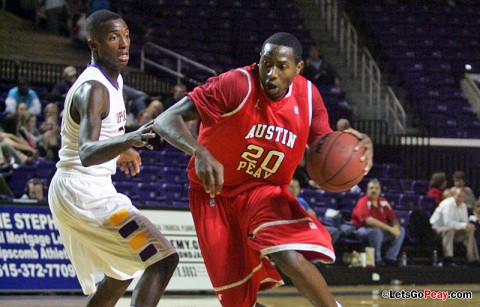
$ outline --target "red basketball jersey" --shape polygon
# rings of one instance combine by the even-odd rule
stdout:
[[[198,139],[224,167],[224,186],[221,195],[232,196],[258,185],[269,183],[282,186],[288,185],[298,164],[301,160],[307,143],[311,142],[319,136],[332,131],[329,125],[327,112],[320,94],[314,85],[302,76],[296,76],[286,96],[278,101],[272,101],[263,91],[260,83],[258,65],[253,65],[230,71],[208,80],[204,85],[187,94],[195,104],[201,118],[201,124]],[[192,157],[188,167],[189,177],[192,184],[204,187],[194,170],[194,158]]]

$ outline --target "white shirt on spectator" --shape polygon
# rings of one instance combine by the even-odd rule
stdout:
[[[466,204],[464,203],[458,206],[457,205],[454,197],[449,197],[440,202],[440,203],[435,210],[430,219],[431,224],[433,229],[439,230],[443,229],[444,230],[452,229],[459,230],[465,229],[468,222],[468,213]]]

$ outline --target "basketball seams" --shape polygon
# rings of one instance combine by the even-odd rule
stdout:
[[[354,136],[345,132],[335,131],[320,137],[315,144],[308,156],[308,162],[307,169],[311,178],[324,189],[334,192],[341,192],[349,189],[363,178],[365,162],[360,161],[360,158],[363,154],[362,150],[353,151],[360,141]],[[330,172],[327,170],[333,170],[333,174]],[[337,181],[342,180],[342,182]]]
[[[323,184],[327,183],[332,179],[336,177],[339,173],[341,173],[350,162],[352,160],[353,156],[356,152],[352,150],[349,157],[341,167],[332,175],[321,183],[317,183],[321,186]],[[337,136],[331,143],[327,151],[326,156],[327,157],[329,157],[333,146],[334,146],[338,139],[343,136],[348,134],[343,132]],[[326,169],[326,162],[328,161],[324,161],[322,166],[322,170]],[[358,145],[358,140],[357,143]]]

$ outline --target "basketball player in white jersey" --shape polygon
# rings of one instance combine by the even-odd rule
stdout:
[[[178,255],[170,243],[147,218],[142,215],[125,195],[116,192],[110,177],[116,172],[117,163],[121,171],[135,175],[140,171],[141,160],[139,154],[131,147],[149,147],[148,140],[156,135],[148,124],[133,132],[125,133],[126,112],[122,94],[123,81],[120,71],[128,64],[130,43],[129,30],[124,20],[113,12],[103,10],[93,13],[87,20],[88,45],[91,50],[91,63],[79,77],[68,93],[65,102],[65,113],[62,124],[62,146],[56,172],[49,189],[49,204],[67,253],[75,269],[84,293],[89,295],[86,306],[112,307],[122,296],[133,278],[143,274],[133,292],[131,306],[157,306],[160,299],[178,263]],[[97,274],[105,274],[99,285],[94,282]]]

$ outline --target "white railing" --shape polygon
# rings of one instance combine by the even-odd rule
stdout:
[[[366,93],[368,98],[366,105],[374,110],[376,119],[387,119],[391,133],[402,134],[406,128],[406,114],[399,100],[391,88],[387,88],[385,98],[382,97],[382,77],[381,72],[378,66],[368,50],[364,48],[359,49],[358,38],[357,32],[347,15],[343,12],[339,14],[338,4],[338,0],[314,0],[320,10],[321,22],[325,24],[325,28],[332,34],[334,41],[338,42],[340,47],[340,51],[346,59],[347,65],[351,70],[352,77],[356,80],[360,82],[362,93]],[[361,59],[359,64],[357,59]]]
[[[153,43],[147,42],[142,46],[141,51],[141,70],[143,73],[146,63],[154,67],[172,75],[177,78],[177,83],[180,83],[184,79],[189,77],[182,73],[185,64],[191,65],[198,69],[207,72],[213,76],[217,76],[217,72],[211,68],[208,67],[170,50]],[[176,62],[176,70],[175,70],[159,63],[157,59],[152,57],[150,59],[147,55],[147,50],[154,50],[162,54],[163,56],[167,56],[173,58]],[[195,81],[199,84],[202,83],[198,80],[189,80],[191,81]]]

